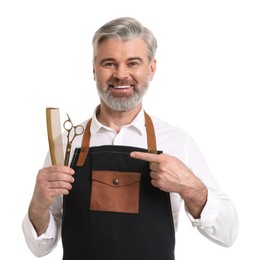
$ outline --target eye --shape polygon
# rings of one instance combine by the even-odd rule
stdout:
[[[133,61],[129,63],[129,67],[136,67],[140,64],[136,61]]]
[[[107,62],[103,63],[103,66],[106,68],[115,68],[116,66],[116,64],[112,62]]]

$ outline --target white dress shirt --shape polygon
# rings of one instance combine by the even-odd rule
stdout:
[[[201,214],[200,219],[194,219],[185,207],[187,215],[193,226],[197,227],[201,234],[202,234],[210,240],[222,246],[231,246],[237,237],[238,229],[238,218],[237,213],[232,203],[224,192],[220,188],[211,174],[205,161],[201,153],[193,140],[187,133],[180,129],[172,126],[156,118],[152,117],[156,135],[157,149],[162,151],[166,154],[173,155],[179,159],[190,168],[193,172],[206,186],[208,190],[208,195],[207,202]],[[96,114],[94,111],[90,132],[91,132],[90,146],[111,145],[134,146],[134,147],[147,148],[147,138],[145,124],[144,113],[142,109],[131,124],[123,126],[119,133],[97,121]],[[42,256],[53,250],[60,238],[62,215],[62,196],[56,196],[50,208],[51,217],[48,228],[45,233],[38,237],[29,219],[27,214],[23,221],[23,230],[27,244],[32,252],[38,256]],[[176,193],[171,193],[170,196],[175,228],[177,231],[179,213],[182,201],[182,198]],[[76,147],[81,147],[82,136],[75,139],[72,148],[72,154]],[[45,159],[44,167],[51,165],[49,155]],[[64,146],[66,145],[66,132],[63,136]],[[86,126],[87,121],[81,125]]]

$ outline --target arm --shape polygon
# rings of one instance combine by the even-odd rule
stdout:
[[[74,180],[72,176],[74,172],[71,168],[63,166],[52,166],[41,169],[37,175],[35,187],[28,212],[23,222],[23,230],[28,246],[35,255],[40,256],[47,254],[53,249],[57,242],[59,236],[61,223],[62,195],[68,194]]]
[[[193,225],[197,227],[202,234],[209,239],[214,242],[224,246],[230,246],[235,240],[237,236],[238,226],[238,217],[232,203],[220,189],[211,175],[210,175],[206,165],[201,155],[193,143],[189,147],[192,152],[186,151],[190,158],[186,161],[191,165],[192,171],[181,161],[175,157],[165,154],[161,154],[159,155],[135,152],[131,153],[132,157],[150,162],[152,185],[166,192],[177,193],[181,196],[185,203],[185,209]],[[196,172],[196,175],[192,172]]]

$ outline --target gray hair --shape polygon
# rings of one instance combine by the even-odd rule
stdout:
[[[107,39],[114,39],[122,41],[127,41],[138,38],[142,39],[146,43],[147,49],[148,58],[150,62],[154,59],[156,53],[157,47],[157,41],[155,37],[151,31],[147,28],[143,26],[140,22],[133,18],[127,17],[121,17],[123,18],[118,18],[111,21],[107,23],[98,29],[95,34],[92,41],[93,49],[93,56],[95,60],[97,53],[99,44],[103,41]]]

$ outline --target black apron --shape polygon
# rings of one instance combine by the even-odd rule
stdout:
[[[63,197],[63,215],[62,228],[63,260],[174,260],[175,234],[169,194],[151,186],[149,163],[144,161],[131,158],[129,154],[133,151],[156,152],[156,141],[152,122],[149,116],[145,113],[148,144],[148,150],[140,148],[126,146],[108,145],[89,148],[91,119],[87,124],[82,143],[82,147],[76,149],[70,166],[75,170],[73,187],[69,194]]]

